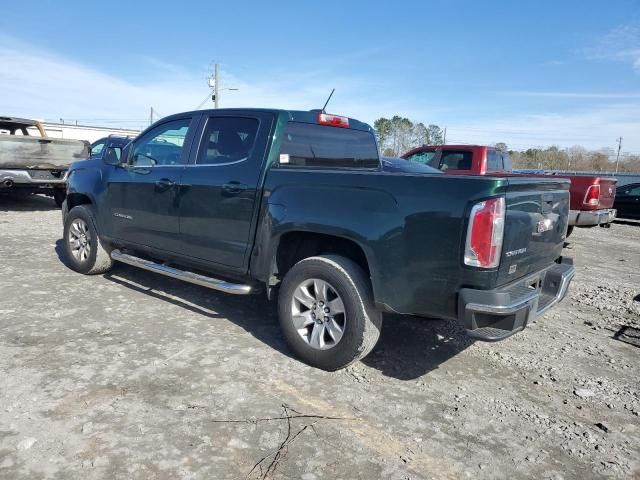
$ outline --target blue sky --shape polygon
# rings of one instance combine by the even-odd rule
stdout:
[[[197,107],[208,93],[206,79],[214,61],[221,63],[224,85],[240,90],[223,92],[222,107],[247,106],[309,109],[321,107],[332,87],[337,88],[329,110],[372,123],[377,117],[399,114],[415,120],[447,127],[448,142],[491,143],[503,141],[513,148],[552,145],[569,146],[580,144],[589,148],[614,147],[617,136],[623,136],[623,151],[640,153],[640,1],[498,1],[295,2],[141,2],[127,1],[93,2],[57,1],[5,2],[0,22],[0,114],[80,121],[84,123],[144,128],[151,105],[161,116]]]

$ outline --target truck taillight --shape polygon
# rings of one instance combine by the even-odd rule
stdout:
[[[499,265],[503,241],[505,214],[505,199],[501,197],[480,202],[473,206],[470,215],[465,248],[464,261],[466,265],[484,268],[495,268]]]
[[[318,123],[322,125],[335,126],[333,127],[349,128],[349,121],[348,117],[333,115],[328,114],[320,112],[318,115]]]
[[[589,187],[586,193],[583,204],[590,206],[599,206],[600,190],[600,184],[594,184]]]

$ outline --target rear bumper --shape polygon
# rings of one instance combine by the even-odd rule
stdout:
[[[524,329],[528,323],[563,299],[567,292],[570,283],[575,273],[575,268],[571,259],[564,256],[561,263],[555,264],[547,269],[508,285],[495,290],[489,290],[461,289],[458,300],[458,317],[467,330],[468,335],[479,340],[488,341],[496,341],[504,339]]]
[[[586,211],[570,210],[569,219],[569,226],[585,227],[611,223],[616,217],[616,209],[599,209],[601,210]]]
[[[60,172],[59,178],[55,176],[48,170],[11,169],[0,169],[0,188],[10,188],[14,186],[21,187],[51,188],[56,187],[63,187],[66,183],[68,175],[68,171]]]

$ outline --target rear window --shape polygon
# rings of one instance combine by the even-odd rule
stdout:
[[[288,122],[284,128],[280,151],[280,165],[304,167],[359,168],[371,169],[379,167],[378,151],[374,136],[371,132],[306,123]]]

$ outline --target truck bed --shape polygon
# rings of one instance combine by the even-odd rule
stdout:
[[[77,140],[44,138],[23,136],[3,135],[0,139],[0,169],[48,169],[65,170],[72,162],[89,157],[89,147],[87,142]]]

